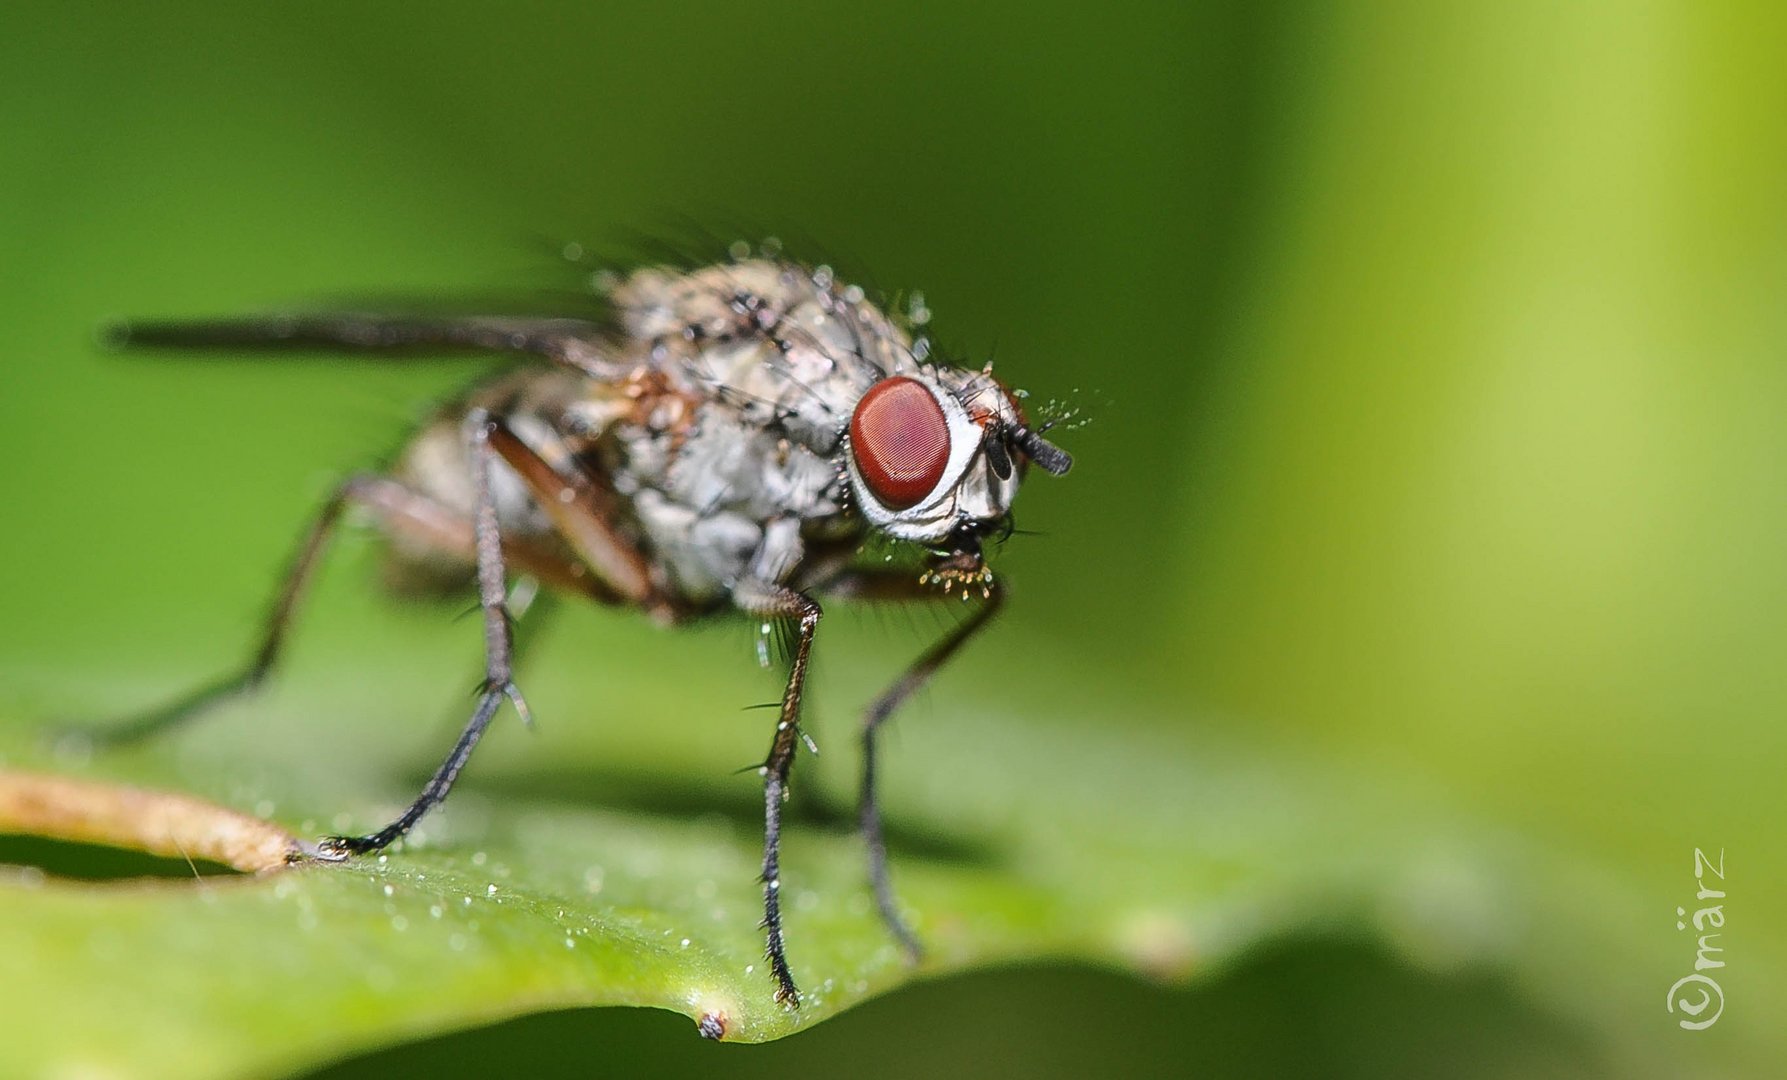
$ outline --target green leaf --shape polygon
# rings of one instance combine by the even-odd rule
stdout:
[[[1583,926],[1577,881],[1529,852],[1419,808],[1387,785],[1345,785],[1280,757],[1272,764],[1106,703],[1096,712],[1057,695],[1058,715],[1021,714],[989,697],[916,708],[891,743],[889,796],[896,885],[929,951],[920,967],[909,966],[873,912],[848,807],[849,739],[826,738],[823,758],[803,760],[783,874],[790,956],[805,995],[798,1012],[777,1006],[760,952],[756,776],[723,768],[767,736],[753,711],[731,718],[712,701],[738,692],[731,679],[672,690],[640,676],[607,681],[598,720],[572,725],[575,678],[544,666],[534,694],[546,721],[532,737],[507,724],[446,806],[405,848],[343,865],[306,864],[249,877],[97,883],[31,876],[0,881],[0,1007],[14,1036],[0,1042],[0,1074],[13,1075],[201,1076],[286,1070],[406,1038],[560,1005],[643,1005],[678,1011],[730,1040],[775,1040],[913,980],[1016,960],[1081,959],[1175,982],[1206,978],[1265,942],[1317,932],[1373,936],[1427,968],[1512,966],[1542,999],[1560,989],[1549,964],[1578,955],[1599,966],[1618,962],[1603,938],[1553,940],[1547,925]],[[57,750],[45,726],[5,718],[0,756],[14,783],[28,770],[207,796],[302,834],[380,824],[413,792],[393,756],[414,738],[364,732],[365,708],[343,704],[380,678],[339,661],[331,693],[298,684],[146,748],[81,755]],[[661,664],[686,647],[696,662],[733,652],[725,638],[660,635],[616,621],[645,639],[633,658]],[[1617,993],[1599,1002],[1549,1003],[1598,1023],[1628,1007]],[[726,725],[689,719],[691,702]],[[1615,905],[1600,912],[1614,926],[1628,915]],[[1645,999],[1662,989],[1634,982]]]

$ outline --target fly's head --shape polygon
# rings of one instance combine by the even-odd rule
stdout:
[[[898,539],[925,545],[933,554],[927,578],[945,587],[984,585],[991,579],[982,559],[983,539],[1009,531],[1010,506],[1028,465],[1058,476],[1067,472],[1073,461],[1028,424],[1016,398],[989,373],[939,367],[881,379],[858,400],[848,426],[845,453],[851,490],[869,524]]]

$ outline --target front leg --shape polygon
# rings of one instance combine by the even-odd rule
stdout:
[[[791,1008],[798,1008],[799,995],[786,959],[779,900],[780,892],[779,850],[782,804],[788,793],[788,781],[799,738],[800,706],[814,637],[822,612],[818,602],[786,586],[744,581],[733,589],[734,603],[742,610],[756,617],[797,619],[798,635],[788,679],[771,748],[761,770],[764,779],[765,829],[761,879],[764,892],[764,917],[762,925],[766,932],[766,957],[777,982],[776,1001]]]
[[[917,938],[901,915],[891,885],[877,793],[876,754],[879,728],[995,615],[1004,601],[1004,592],[995,578],[986,580],[984,598],[976,609],[919,657],[865,711],[862,730],[862,765],[859,810],[860,825],[868,851],[870,880],[881,918],[912,959],[919,959],[922,950]],[[840,578],[826,591],[849,597],[875,601],[954,600],[954,596],[907,574],[860,572]],[[960,600],[969,599],[965,591]]]

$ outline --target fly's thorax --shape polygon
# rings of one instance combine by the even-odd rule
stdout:
[[[614,288],[612,298],[627,337],[648,349],[641,361],[668,373],[690,391],[738,413],[745,423],[770,428],[823,456],[833,454],[856,401],[879,380],[919,369],[910,336],[864,296],[862,288],[837,282],[828,270],[768,259],[749,259],[683,272],[656,267],[637,271]]]
[[[729,508],[759,520],[786,517],[805,519],[841,514],[843,493],[832,461],[785,435],[743,421],[725,408],[709,405],[688,437],[673,451],[658,485],[680,501],[699,508]]]

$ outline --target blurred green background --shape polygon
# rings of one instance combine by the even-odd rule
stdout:
[[[294,534],[331,479],[385,451],[417,414],[479,367],[209,364],[101,356],[88,334],[109,316],[226,313],[342,297],[474,294],[546,287],[557,242],[603,244],[699,224],[723,235],[775,235],[893,288],[923,288],[941,340],[1043,396],[1079,403],[1094,423],[1061,439],[1078,457],[1066,481],[1032,480],[1017,507],[1025,529],[998,563],[1018,591],[1010,617],[946,683],[1017,696],[1044,671],[1258,751],[1415,791],[1411,814],[1458,815],[1563,861],[1655,917],[1617,978],[1650,971],[1655,1009],[1619,1021],[1699,1055],[1663,1006],[1684,950],[1673,908],[1691,898],[1693,848],[1725,849],[1733,897],[1726,1014],[1780,1015],[1787,956],[1786,664],[1787,407],[1787,21],[1773,5],[1495,4],[736,5],[664,5],[12,5],[0,17],[0,307],[6,328],[0,475],[0,695],[43,715],[99,714],[171,692],[234,658]],[[579,1076],[591,1068],[779,1073],[838,1067],[888,1077],[948,1069],[1232,1075],[1575,1075],[1605,1070],[1608,1037],[1570,1029],[1493,971],[1421,971],[1363,941],[1279,943],[1212,983],[1171,991],[1084,970],[1026,969],[913,987],[769,1048],[700,1046],[682,1021],[641,1011],[563,1012],[384,1052],[331,1075],[400,1068]],[[360,600],[370,560],[352,544],[304,627],[296,668],[314,673],[402,634],[434,667],[393,673],[375,727],[425,717],[381,742],[405,754],[442,710],[430,695],[466,627]],[[574,643],[654,636],[637,618],[567,610],[546,662],[602,668]],[[685,649],[659,634],[621,677],[642,680]],[[868,619],[847,646],[870,658],[891,650]],[[1603,994],[1611,972],[1581,970],[1581,994]],[[703,655],[749,657],[719,630]],[[919,639],[896,625],[897,656]]]

